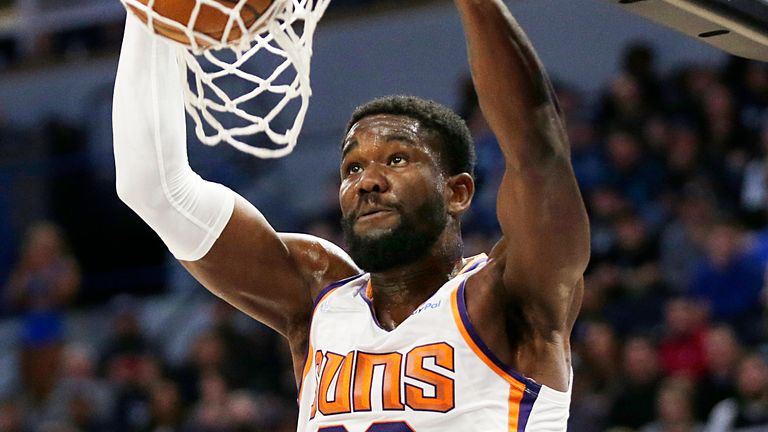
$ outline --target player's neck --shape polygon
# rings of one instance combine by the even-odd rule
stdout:
[[[385,328],[391,330],[412,314],[414,310],[430,297],[444,284],[461,270],[463,259],[461,238],[445,232],[432,248],[432,252],[423,258],[403,266],[385,271],[371,274],[371,283],[373,290],[372,298],[375,311],[380,324]]]

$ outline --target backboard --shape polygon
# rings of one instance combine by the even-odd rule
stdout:
[[[768,0],[607,0],[626,10],[682,32],[737,56],[768,62]]]

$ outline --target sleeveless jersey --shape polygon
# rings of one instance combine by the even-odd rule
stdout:
[[[483,255],[472,259],[458,276],[450,280],[392,331],[386,331],[377,322],[367,293],[370,275],[362,274],[331,285],[318,296],[311,323],[308,353],[299,394],[300,407],[298,432],[426,432],[565,431],[570,402],[570,392],[559,392],[522,376],[498,360],[477,335],[468,317],[464,300],[464,286],[467,278],[484,266],[487,258]]]

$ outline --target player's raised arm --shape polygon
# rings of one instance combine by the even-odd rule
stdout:
[[[589,237],[587,216],[570,161],[570,153],[562,119],[548,78],[527,37],[501,0],[456,0],[467,38],[471,69],[481,108],[497,138],[506,160],[506,170],[497,199],[497,213],[504,237],[497,253],[505,263],[503,278],[505,288],[515,303],[521,305],[533,329],[548,337],[558,335],[567,337],[578,309],[583,274],[589,258]]]
[[[114,99],[113,122],[118,195],[159,234],[176,258],[211,291],[250,315],[272,327],[292,341],[306,332],[307,320],[312,308],[312,296],[322,285],[355,273],[357,269],[340,249],[322,240],[307,236],[278,234],[252,205],[224,186],[205,181],[192,171],[187,161],[183,84],[185,73],[178,65],[175,48],[168,42],[152,35],[129,13],[117,76]]]

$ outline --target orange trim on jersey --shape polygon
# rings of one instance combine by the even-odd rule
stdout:
[[[521,402],[522,402],[524,391],[515,386],[510,383],[510,387],[508,407],[509,407],[508,416],[508,430],[511,432],[518,432],[519,424]]]
[[[314,362],[314,350],[311,342],[312,326],[317,309],[322,302],[339,287],[327,291],[318,301],[315,306],[310,319],[310,326],[308,336],[309,341],[308,342],[309,345],[302,374],[302,378],[299,389],[298,396],[298,400],[301,401],[303,393],[304,384],[310,371],[311,366]]]
[[[486,257],[488,256],[484,253],[480,253],[480,254],[474,256],[470,258],[468,262],[462,268],[457,275],[460,275],[466,272],[470,269],[472,268],[472,266],[482,259],[488,258]]]
[[[516,378],[500,368],[478,347],[474,340],[469,334],[463,323],[459,310],[458,303],[458,294],[459,290],[455,289],[451,295],[451,307],[455,322],[464,340],[472,350],[485,364],[502,378],[504,379],[521,390],[525,390],[525,384],[516,379]]]
[[[526,386],[516,378],[500,368],[483,352],[470,335],[463,323],[458,304],[458,297],[459,289],[458,287],[451,293],[451,308],[455,322],[460,333],[467,344],[482,362],[486,365],[510,385],[510,391],[508,401],[509,431],[513,431],[517,432],[520,413],[520,407]]]

